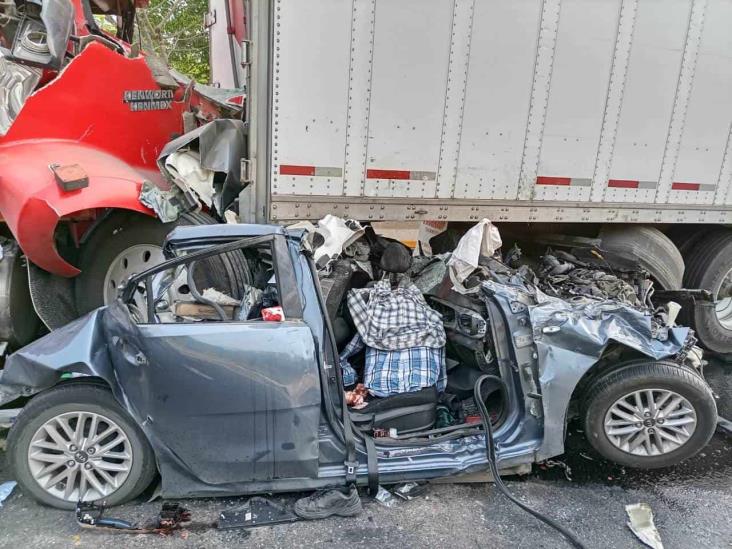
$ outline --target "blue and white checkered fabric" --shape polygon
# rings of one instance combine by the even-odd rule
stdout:
[[[373,396],[384,397],[400,393],[416,391],[435,385],[439,392],[443,392],[446,384],[446,373],[444,348],[419,347],[398,351],[387,351],[366,347],[364,378],[364,384]],[[350,386],[356,383],[357,376],[348,359],[364,348],[365,344],[358,333],[341,352],[340,359],[344,386]]]
[[[348,387],[355,384],[357,381],[357,374],[348,359],[363,349],[366,346],[361,338],[357,333],[341,352],[339,356],[340,365],[341,367],[344,387]]]
[[[436,385],[439,392],[444,391],[446,380],[445,355],[444,348],[415,347],[399,351],[385,351],[367,347],[364,374],[364,384],[373,396],[384,397],[407,392],[417,391],[424,388]]]
[[[445,344],[446,338],[441,315],[429,307],[419,289],[413,284],[392,289],[388,280],[380,280],[372,288],[354,289],[349,292],[347,302],[354,324],[366,345],[375,349],[396,351],[419,347],[442,348]]]

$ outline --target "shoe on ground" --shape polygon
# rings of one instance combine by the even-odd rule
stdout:
[[[326,518],[335,515],[345,517],[355,516],[361,512],[362,508],[361,499],[355,486],[352,486],[346,490],[336,489],[323,491],[319,491],[309,496],[300,499],[295,503],[294,510],[295,514],[304,519],[309,520]]]

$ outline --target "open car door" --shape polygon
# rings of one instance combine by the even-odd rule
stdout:
[[[105,334],[119,382],[129,400],[129,405],[147,433],[156,452],[163,481],[163,494],[188,495],[210,494],[242,484],[241,493],[248,492],[243,483],[263,483],[277,479],[318,477],[318,429],[321,411],[321,393],[319,367],[312,331],[302,319],[302,309],[288,243],[282,234],[248,238],[187,253],[132,278],[122,296],[105,314]],[[186,288],[169,298],[175,287],[161,284],[166,272],[179,281],[196,282],[180,274],[219,253],[245,253],[248,260],[258,251],[265,251],[264,268],[268,286],[276,283],[278,298],[286,320],[270,322],[242,316],[242,307],[227,305],[214,307],[209,300],[195,300],[205,288]],[[183,303],[191,316],[177,315],[173,309]]]

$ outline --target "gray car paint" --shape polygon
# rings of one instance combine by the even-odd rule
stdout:
[[[293,343],[276,350],[249,340],[242,346],[237,326],[230,324],[232,333],[200,324],[178,325],[177,342],[157,341],[154,329],[132,325],[124,308],[99,309],[11,355],[0,378],[0,404],[54,387],[63,374],[100,377],[108,383],[117,399],[141,425],[155,447],[163,479],[163,494],[169,497],[234,494],[302,490],[338,485],[345,482],[343,438],[334,409],[339,368],[327,361],[325,323],[300,233],[289,233],[281,227],[249,225],[215,225],[178,228],[169,236],[168,249],[184,245],[203,247],[252,236],[275,235],[290,258],[283,279],[293,279],[295,288],[286,288],[302,305],[302,322],[264,325],[279,342],[295,334]],[[665,341],[651,337],[650,318],[629,308],[593,315],[585,308],[559,300],[545,300],[528,287],[508,281],[484,283],[482,290],[489,312],[501,372],[509,389],[509,414],[495,434],[501,468],[527,464],[563,453],[564,431],[570,397],[578,382],[598,360],[606,346],[613,341],[635,349],[654,360],[673,356],[681,350],[689,329],[671,328]],[[380,477],[384,483],[449,476],[486,467],[483,435],[474,430],[463,437],[416,443],[377,441]],[[125,336],[125,330],[138,330],[145,361],[154,360],[137,368],[160,369],[160,375],[135,377],[122,371],[134,369],[110,359],[117,337]],[[247,434],[271,439],[249,443],[267,453],[264,464],[244,463],[253,456],[249,449],[227,440],[237,428],[231,424],[219,431],[221,418],[229,411],[262,415]],[[178,456],[175,447],[181,441],[167,442],[173,434],[192,440],[188,419],[194,416],[196,427],[212,433],[199,450],[205,454],[217,453],[219,445],[227,451],[216,458]],[[268,430],[270,413],[291,419],[293,424],[306,425],[306,433],[295,433],[291,425],[279,431]],[[244,404],[256,389],[276,398],[274,411]],[[359,483],[366,483],[367,471],[364,447],[358,442]],[[281,377],[266,366],[272,360],[287,362]],[[205,386],[205,401],[196,405],[196,379]],[[150,411],[172,425],[158,431]],[[543,329],[559,319],[563,321],[558,331],[548,336]],[[313,438],[314,412],[317,400],[318,415],[317,438]],[[186,378],[178,388],[175,372],[182,368]],[[179,364],[182,348],[184,356],[197,358],[185,365]],[[317,469],[312,466],[315,444],[318,455]],[[205,335],[216,333],[214,345]],[[281,447],[289,443],[296,443],[292,450]]]

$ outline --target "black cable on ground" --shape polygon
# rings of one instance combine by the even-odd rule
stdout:
[[[525,504],[511,494],[499,475],[497,464],[496,455],[490,416],[481,394],[481,389],[484,382],[489,379],[496,380],[505,387],[505,383],[501,378],[491,375],[483,375],[476,382],[474,389],[474,399],[479,410],[485,431],[485,441],[487,456],[491,472],[494,478],[494,483],[501,493],[518,506],[557,531],[574,547],[581,549],[586,549],[582,543],[571,531],[549,518]],[[504,389],[504,397],[506,392]]]

